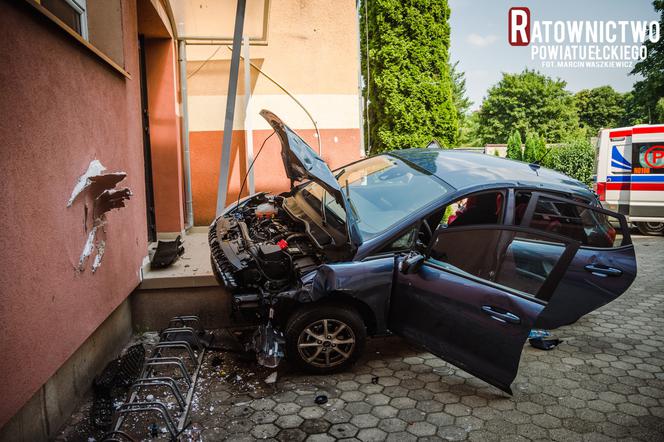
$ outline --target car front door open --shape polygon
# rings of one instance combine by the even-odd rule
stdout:
[[[424,347],[434,354],[506,392],[511,393],[510,386],[516,374],[522,349],[529,332],[546,305],[545,299],[551,296],[580,243],[559,236],[513,226],[495,225],[483,225],[443,229],[436,231],[427,256],[410,255],[400,258],[391,300],[388,324],[390,330]]]

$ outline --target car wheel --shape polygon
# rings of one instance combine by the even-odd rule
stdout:
[[[647,235],[664,235],[664,222],[637,222],[636,225],[638,229],[642,234]]]
[[[366,327],[360,315],[353,308],[344,308],[334,305],[310,305],[295,312],[289,320],[286,329],[287,356],[290,361],[299,367],[307,371],[319,374],[325,374],[344,370],[354,363],[361,354],[364,348],[366,337]]]

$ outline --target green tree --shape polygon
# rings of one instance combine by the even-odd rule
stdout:
[[[458,118],[452,94],[452,82],[448,61],[448,50],[450,41],[449,8],[446,0],[364,0],[360,7],[360,17],[362,41],[362,72],[364,76],[364,98],[369,110],[365,116],[365,132],[368,138],[367,146],[371,152],[386,150],[426,146],[434,138],[447,146],[455,145],[458,135]]]
[[[592,89],[585,89],[580,91],[575,94],[575,102],[579,118],[580,126],[586,129],[588,134],[594,136],[598,133],[601,128],[609,128],[618,127],[625,119],[626,114],[625,105],[625,95],[617,92],[610,86],[603,86]]]
[[[513,130],[508,140],[507,145],[507,158],[518,160],[523,160],[522,146],[522,140],[519,131]]]
[[[566,83],[561,80],[554,80],[535,71],[527,69],[518,74],[504,73],[500,82],[490,88],[480,110],[480,136],[485,143],[505,143],[512,130],[518,130],[524,136],[527,131],[534,131],[542,135],[550,142],[555,143],[568,139],[578,132],[578,119],[572,94],[565,89]]]
[[[664,0],[653,0],[654,10],[660,13],[660,38],[654,43],[647,38],[643,45],[647,48],[647,58],[637,63],[631,73],[634,75],[642,75],[644,79],[635,83],[633,93],[635,101],[642,107],[644,115],[641,117],[648,122],[656,122],[657,114],[656,106],[658,102],[664,95],[664,38],[661,34],[664,30]]]
[[[462,131],[465,121],[468,116],[468,112],[473,103],[467,96],[465,73],[458,68],[458,61],[449,64],[450,73],[452,81],[452,96],[454,105],[456,109],[459,128],[459,133],[457,139],[457,143],[461,142]]]
[[[539,162],[544,158],[547,153],[546,141],[544,137],[542,136],[538,136],[537,139],[535,154],[536,152],[535,162]]]
[[[634,92],[628,92],[623,95],[625,110],[623,118],[618,124],[618,126],[629,126],[646,123],[649,121],[647,109],[644,106],[637,98]]]
[[[523,161],[528,162],[533,162],[537,159],[538,139],[539,137],[533,132],[528,132],[526,136],[525,145],[523,153]]]
[[[460,136],[458,144],[461,146],[470,146],[475,147],[482,146],[483,142],[479,136],[479,116],[477,111],[476,111],[465,117],[460,126]]]
[[[664,97],[658,100],[655,110],[656,118],[658,119],[655,121],[659,123],[664,122]]]

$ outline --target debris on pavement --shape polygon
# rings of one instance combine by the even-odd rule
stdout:
[[[555,338],[548,339],[540,338],[536,338],[532,339],[528,339],[531,346],[538,349],[547,351],[553,349],[563,342],[562,340]]]
[[[560,344],[562,340],[556,338],[552,338],[552,333],[547,330],[541,329],[532,329],[529,333],[528,337],[528,341],[532,347],[542,350],[548,351],[553,349]]]
[[[182,244],[182,240],[179,234],[176,239],[172,241],[158,241],[157,247],[154,255],[151,261],[151,269],[157,269],[166,268],[173,264],[179,256],[181,256],[184,252],[184,248]]]
[[[219,356],[215,356],[211,358],[210,364],[214,367],[219,367],[222,363],[223,361],[221,357]]]
[[[546,338],[551,336],[551,334],[549,331],[542,329],[533,329],[529,331],[528,339]]]

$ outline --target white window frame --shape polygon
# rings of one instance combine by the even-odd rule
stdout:
[[[88,41],[88,34],[87,11],[87,5],[86,0],[63,0],[79,15],[80,19],[81,37],[87,41]]]

